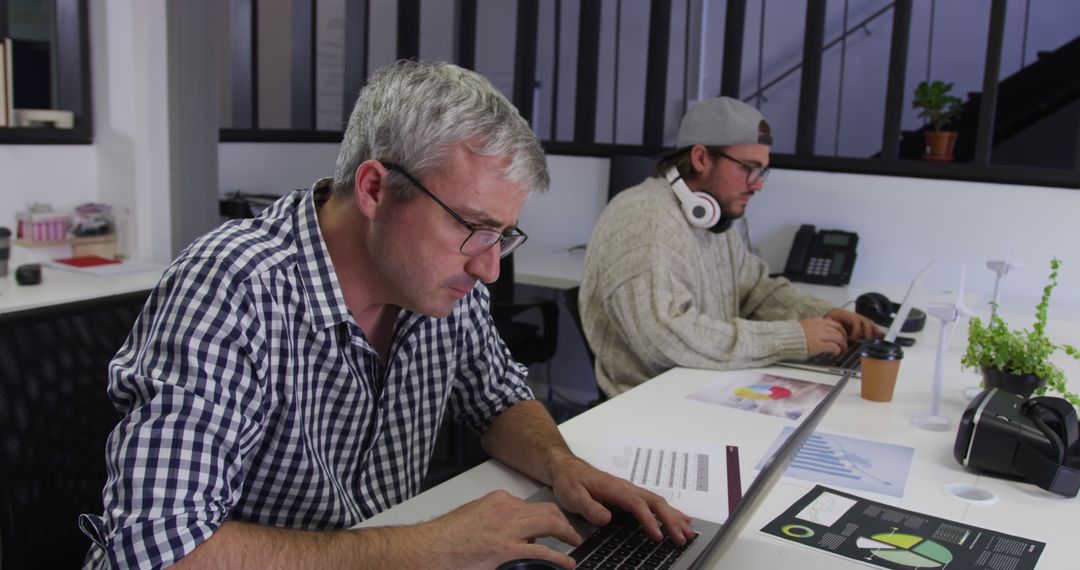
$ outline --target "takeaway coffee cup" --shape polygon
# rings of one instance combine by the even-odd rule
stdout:
[[[8,273],[8,266],[10,254],[10,243],[11,231],[5,227],[0,227],[0,277],[5,277]]]
[[[861,358],[861,396],[865,399],[878,402],[888,402],[892,399],[901,359],[903,358],[903,349],[897,344],[879,339],[872,339],[864,342]]]

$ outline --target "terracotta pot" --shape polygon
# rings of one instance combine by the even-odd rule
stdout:
[[[926,146],[926,153],[923,157],[924,160],[952,162],[953,158],[953,149],[957,139],[958,133],[951,131],[924,131],[924,139]]]
[[[984,380],[984,388],[996,388],[1019,395],[1025,398],[1030,397],[1035,390],[1046,384],[1046,379],[1031,374],[1025,375],[1020,375],[993,369],[982,367],[981,370]]]

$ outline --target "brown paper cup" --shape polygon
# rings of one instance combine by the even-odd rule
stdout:
[[[861,360],[861,397],[870,401],[883,402],[888,402],[892,400],[900,363],[900,359],[885,360],[862,355]]]

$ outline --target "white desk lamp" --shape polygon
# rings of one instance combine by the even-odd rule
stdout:
[[[962,265],[961,269],[960,282],[955,303],[950,304],[942,303],[930,304],[927,308],[927,313],[941,320],[941,325],[931,395],[930,410],[918,413],[912,420],[913,424],[923,429],[934,431],[945,431],[951,427],[951,419],[939,413],[940,400],[943,384],[943,370],[945,355],[955,330],[955,324],[959,319],[973,314],[963,303],[966,267]]]

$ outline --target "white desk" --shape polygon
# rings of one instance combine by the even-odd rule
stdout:
[[[157,284],[165,268],[164,264],[157,268],[111,276],[96,276],[42,266],[42,283],[35,285],[18,285],[15,281],[13,267],[5,278],[0,278],[0,314],[29,309],[45,307],[151,289]]]
[[[527,241],[521,248],[514,252],[514,278],[516,283],[559,289],[567,289],[579,285],[583,275],[585,254],[585,248],[570,250],[566,247],[542,242]]]
[[[926,432],[910,426],[910,418],[928,406],[937,330],[929,325],[915,346],[906,350],[894,402],[882,404],[860,399],[858,381],[851,384],[819,427],[823,431],[915,447],[911,476],[903,499],[857,491],[848,492],[879,502],[1045,542],[1040,569],[1076,568],[1076,523],[1080,510],[1080,499],[1063,499],[1028,484],[996,479],[967,472],[951,457],[956,425],[966,404],[961,391],[976,379],[972,374],[959,372],[959,347],[950,351],[941,412],[954,419],[954,429],[946,432]],[[779,418],[750,413],[685,399],[685,395],[724,373],[676,368],[559,426],[574,451],[585,457],[597,454],[604,433],[624,433],[645,437],[697,440],[739,445],[744,487],[754,478],[754,466],[788,421]],[[809,482],[785,478],[773,491],[724,559],[724,568],[803,568],[808,569],[865,568],[859,564],[756,532],[814,486]],[[538,487],[534,482],[491,460],[470,471],[365,522],[364,526],[414,523],[434,517],[500,487],[524,499]],[[992,491],[1001,499],[993,506],[972,505],[944,495],[943,486],[949,483],[974,484]],[[788,369],[768,368],[771,373],[832,383],[835,377]],[[1080,324],[1072,323],[1069,330],[1080,331]]]

